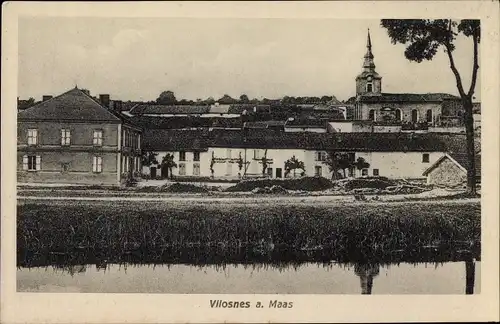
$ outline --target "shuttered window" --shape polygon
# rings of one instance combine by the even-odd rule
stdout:
[[[36,171],[41,170],[41,156],[28,155],[24,155],[23,158],[23,170],[30,171]]]

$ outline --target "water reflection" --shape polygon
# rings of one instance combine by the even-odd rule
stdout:
[[[359,275],[362,294],[372,294],[373,281],[374,277],[379,276],[380,266],[377,264],[356,264],[354,268],[354,272],[358,277]]]
[[[372,264],[362,263],[339,263],[335,262],[321,263],[306,262],[292,265],[266,264],[225,264],[203,265],[173,264],[113,264],[107,263],[80,265],[57,265],[28,268],[19,268],[17,277],[18,291],[33,292],[150,293],[183,293],[244,294],[248,293],[265,294],[434,294],[463,294],[465,286],[465,294],[479,293],[479,262],[469,260],[465,262]]]

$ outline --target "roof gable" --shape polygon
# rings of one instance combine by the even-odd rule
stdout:
[[[69,120],[87,122],[101,122],[120,123],[122,119],[93,99],[78,88],[74,88],[60,95],[46,101],[41,102],[23,111],[19,112],[18,119],[27,121],[31,120],[54,121]]]

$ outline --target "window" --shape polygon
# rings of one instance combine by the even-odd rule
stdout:
[[[30,171],[36,171],[41,170],[41,156],[34,156],[30,155],[30,156],[25,155],[24,157],[23,155],[23,170]]]
[[[429,155],[428,153],[424,153],[422,156],[422,162],[425,163],[429,163]]]
[[[402,114],[401,109],[396,109],[395,113],[396,115],[396,120],[401,121],[402,119]]]
[[[227,159],[231,159],[232,151],[231,149],[227,149],[226,153],[226,157]]]
[[[179,161],[186,161],[186,152],[184,151],[180,151],[179,154]]]
[[[38,134],[37,129],[28,129],[28,145],[36,145],[38,144],[37,140]]]
[[[433,114],[431,109],[428,109],[426,113],[426,120],[428,123],[432,123],[433,121]]]
[[[101,173],[102,171],[102,157],[98,156],[94,156],[93,159],[93,172],[96,173]]]
[[[267,168],[267,175],[272,178],[273,174],[273,168]]]
[[[193,163],[193,175],[195,176],[199,176],[200,174],[200,165],[199,163],[195,163],[194,165]]]
[[[375,121],[376,117],[376,115],[375,110],[371,109],[370,111],[369,109],[369,118],[367,119],[374,121]]]
[[[69,163],[61,163],[61,172],[64,173],[69,171]]]
[[[69,129],[62,129],[61,132],[61,145],[65,146],[70,145],[70,142],[71,134]]]
[[[368,176],[368,169],[362,169],[362,176]]]
[[[373,176],[379,176],[379,169],[373,169]]]
[[[318,161],[325,161],[327,160],[327,156],[326,152],[322,151],[317,151],[315,155],[315,160]]]
[[[102,146],[102,141],[103,139],[102,134],[102,130],[94,130],[93,133],[93,145],[96,146]]]
[[[254,152],[254,159],[261,159],[261,154],[259,153],[261,153],[259,149],[255,149]]]
[[[367,83],[366,88],[366,92],[373,92],[373,84],[371,83]]]
[[[179,175],[183,176],[186,175],[186,167],[185,163],[179,163]]]
[[[322,167],[320,166],[315,166],[315,176],[320,177],[322,176]]]
[[[414,108],[411,112],[411,121],[414,123],[418,122],[418,111],[415,109]]]
[[[193,152],[193,161],[200,161],[200,152]]]

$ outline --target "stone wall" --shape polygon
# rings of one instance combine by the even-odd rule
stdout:
[[[453,162],[448,158],[446,158],[435,168],[428,174],[427,181],[428,184],[433,184],[451,186],[455,186],[466,182],[466,173],[461,169]]]

